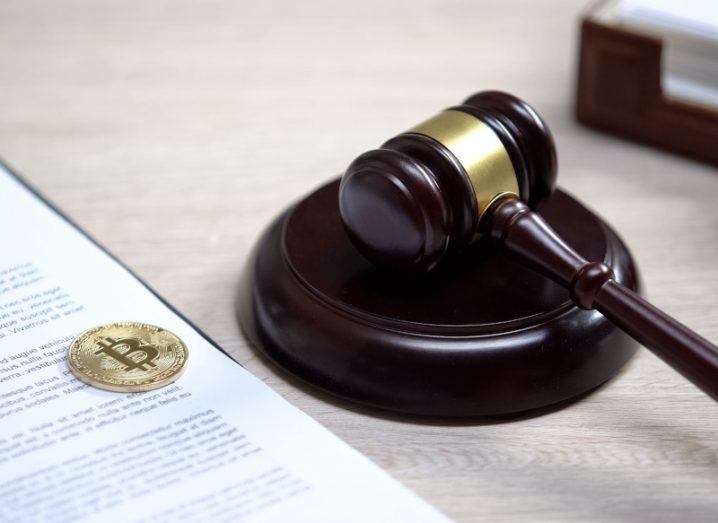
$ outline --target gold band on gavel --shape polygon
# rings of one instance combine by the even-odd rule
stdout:
[[[438,142],[451,152],[461,165],[467,174],[476,196],[479,219],[496,198],[505,194],[513,194],[519,197],[519,188],[516,174],[508,153],[500,139],[490,127],[477,118],[461,111],[447,110],[414,127],[406,132],[421,134]]]

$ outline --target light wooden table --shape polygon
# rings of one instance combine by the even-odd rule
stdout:
[[[461,521],[718,521],[718,411],[717,406],[646,350],[641,351],[620,376],[578,403],[544,416],[508,423],[482,424],[423,422],[366,411],[299,386],[261,358],[240,335],[232,307],[239,272],[264,225],[287,204],[342,170],[355,155],[478,89],[499,88],[518,94],[536,106],[552,126],[559,150],[561,184],[612,222],[633,249],[652,301],[714,341],[718,341],[718,170],[587,130],[573,122],[572,107],[579,11],[585,1],[410,1],[395,5],[371,0],[348,6],[335,2],[258,2],[66,1],[3,0],[0,4],[0,154],[260,378],[451,517]]]

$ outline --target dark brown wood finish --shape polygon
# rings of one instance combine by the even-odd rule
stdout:
[[[339,397],[372,406],[407,413],[437,416],[479,416],[518,413],[548,406],[584,394],[614,376],[636,351],[638,345],[599,313],[573,306],[568,292],[555,282],[511,260],[499,250],[477,243],[458,256],[450,256],[430,274],[404,275],[376,269],[359,254],[345,232],[336,202],[339,184],[337,180],[315,191],[283,214],[264,233],[247,265],[239,290],[238,313],[243,330],[256,347],[294,375]],[[639,275],[624,244],[601,220],[564,192],[558,191],[538,209],[542,216],[586,258],[604,261],[615,273],[618,281],[637,291]]]
[[[614,272],[603,262],[590,262],[573,249],[536,213],[532,212],[526,204],[514,198],[509,198],[495,205],[484,224],[484,232],[515,259],[543,274],[569,289],[573,303],[584,309],[597,309],[614,323],[664,360],[718,402],[718,347],[689,329],[616,281]]]
[[[573,249],[524,203],[511,196],[493,205],[471,225],[475,232],[486,234],[516,259],[569,289],[574,303],[584,309],[596,308],[637,340],[653,351],[713,398],[718,400],[718,348],[616,282],[614,273],[604,262],[587,260]],[[413,235],[415,245],[456,245],[465,249],[466,239],[475,240],[480,234],[471,235],[463,231],[459,241],[454,239],[450,227],[437,227],[430,230],[424,225],[440,217],[446,225],[458,198],[442,189],[448,180],[467,177],[466,172],[455,163],[413,157],[406,147],[402,154],[405,161],[386,174],[383,181],[380,167],[371,172],[371,188],[362,176],[362,157],[355,161],[345,175],[340,191],[340,207],[343,219],[352,239],[362,253],[376,265],[417,270],[431,270],[450,249],[416,249],[411,256],[395,256],[396,248],[406,235]],[[498,134],[510,155],[521,190],[521,199],[534,206],[551,192],[555,181],[556,159],[553,141],[546,125],[528,104],[506,93],[486,92],[472,96],[459,108],[490,124]],[[380,149],[370,152],[373,164],[378,166],[384,158],[398,153],[390,141]],[[402,170],[402,166],[410,163],[422,172],[424,184],[412,183]],[[374,213],[387,216],[393,212],[392,220],[363,223],[355,212],[344,212],[348,209],[370,217]],[[395,180],[402,185],[402,191],[376,191],[375,187],[386,187]],[[414,224],[413,229],[393,226],[401,222]],[[442,155],[451,157],[451,151],[443,150]],[[404,141],[413,136],[404,134]]]
[[[340,189],[339,206],[347,232],[359,250],[376,265],[393,270],[419,272],[434,269],[445,255],[462,251],[476,239],[478,217],[476,203],[468,176],[453,154],[441,144],[421,134],[407,132],[390,139],[378,149],[366,152],[352,162],[343,176]],[[553,139],[545,123],[527,103],[510,94],[496,91],[485,91],[471,96],[463,104],[450,109],[469,113],[490,126],[500,138],[510,157],[517,176],[522,197],[533,206],[549,196],[555,185],[557,164]]]

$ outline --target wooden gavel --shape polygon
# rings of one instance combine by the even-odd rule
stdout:
[[[616,281],[612,269],[604,263],[586,260],[562,240],[552,228],[531,208],[551,194],[555,185],[557,164],[553,139],[544,121],[526,102],[506,93],[487,91],[470,96],[463,104],[449,109],[384,143],[381,148],[364,153],[351,163],[342,179],[339,194],[340,211],[347,233],[359,251],[373,264],[390,270],[418,272],[431,270],[446,256],[460,251],[481,237],[486,237],[505,250],[514,258],[567,288],[574,303],[582,309],[596,309],[640,343],[655,353],[718,402],[718,348]]]

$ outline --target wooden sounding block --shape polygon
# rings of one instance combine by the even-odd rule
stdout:
[[[517,413],[550,405],[585,393],[613,377],[635,352],[638,345],[596,311],[581,310],[570,302],[569,293],[554,282],[508,259],[499,251],[480,244],[443,264],[429,275],[402,277],[377,270],[359,254],[345,233],[337,204],[338,180],[313,192],[274,221],[262,236],[246,268],[238,299],[238,314],[243,330],[255,346],[285,369],[309,383],[345,399],[393,411],[436,416],[478,416]],[[606,224],[570,196],[559,191],[540,207],[541,214],[584,256],[610,264],[619,281],[633,289],[638,289],[638,272],[624,244]]]

